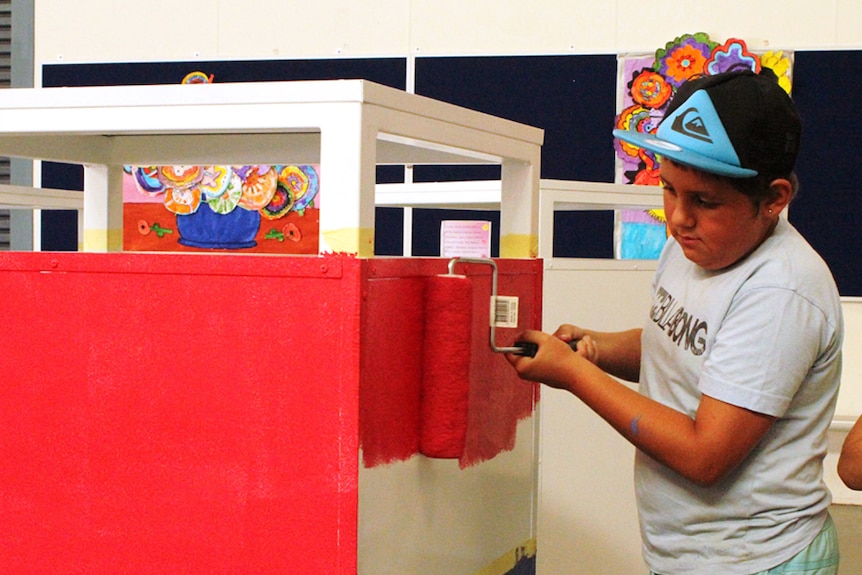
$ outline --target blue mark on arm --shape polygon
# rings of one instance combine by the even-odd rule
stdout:
[[[638,414],[638,416],[631,420],[630,427],[631,435],[635,437],[639,435],[639,422],[642,416]]]

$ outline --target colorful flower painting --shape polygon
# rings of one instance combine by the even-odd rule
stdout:
[[[710,40],[707,34],[702,33],[686,34],[675,39],[656,51],[654,69],[676,88],[693,76],[703,73],[704,67],[716,44]]]
[[[652,70],[641,70],[638,74],[632,81],[629,88],[634,102],[647,108],[655,109],[660,108],[668,101],[673,92],[673,88],[670,82],[662,75]]]
[[[791,81],[792,59],[792,53],[786,53],[783,51],[768,51],[759,56],[762,68],[769,68],[778,76],[779,85],[790,95],[792,85]]]
[[[761,63],[759,57],[749,51],[745,42],[739,39],[729,39],[728,41],[714,49],[705,64],[705,74],[710,75],[737,70],[751,70],[757,73],[761,72]]]
[[[249,249],[253,251],[284,253],[316,253],[319,221],[315,201],[319,201],[318,165],[281,165],[203,166],[125,166],[124,220],[135,222],[134,233],[124,235],[124,250],[173,251],[184,246],[190,248],[228,250]]]

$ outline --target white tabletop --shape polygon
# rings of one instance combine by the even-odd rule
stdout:
[[[541,129],[363,80],[317,81],[15,89],[0,90],[0,155],[85,165],[83,250],[119,250],[117,230],[122,230],[121,195],[116,174],[124,165],[320,163],[329,206],[321,215],[321,250],[372,255],[375,195],[375,169],[378,164],[448,164],[475,163],[502,165],[501,239],[511,233],[513,240],[500,245],[533,245],[537,237],[539,164],[544,133]],[[515,256],[536,255],[534,249],[521,247]]]

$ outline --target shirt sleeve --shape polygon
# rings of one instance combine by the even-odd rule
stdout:
[[[826,321],[822,311],[805,298],[790,289],[775,287],[759,287],[739,293],[732,303],[716,334],[710,354],[704,365],[699,384],[702,393],[721,401],[760,413],[778,417],[784,414],[820,353]]]

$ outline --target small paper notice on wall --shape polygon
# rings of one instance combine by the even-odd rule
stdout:
[[[441,257],[464,257],[487,258],[491,257],[491,221],[443,220],[441,224],[441,247],[440,251]]]

